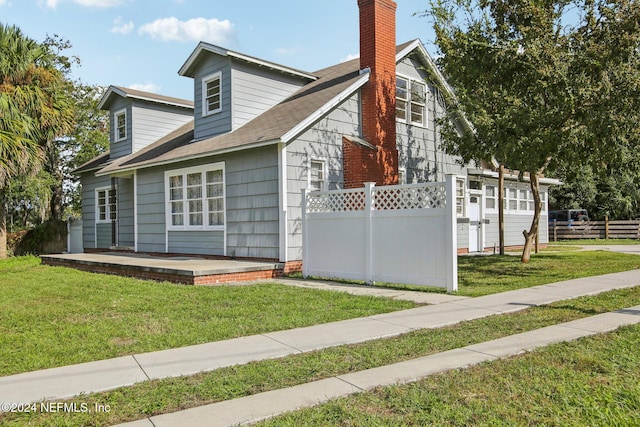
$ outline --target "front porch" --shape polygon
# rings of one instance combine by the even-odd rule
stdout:
[[[209,259],[193,256],[155,256],[146,254],[132,253],[101,252],[93,253],[41,255],[42,262],[47,265],[68,267],[97,273],[110,274],[193,285],[208,285],[261,279],[278,277],[284,275],[285,263],[274,262],[234,260],[230,259]]]

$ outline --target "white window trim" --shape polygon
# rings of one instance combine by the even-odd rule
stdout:
[[[398,173],[399,177],[398,184],[401,185],[407,184],[407,175],[406,168],[402,167],[399,167],[398,169]]]
[[[222,82],[222,72],[218,70],[218,72],[205,76],[202,79],[201,87],[202,97],[202,116],[204,117],[218,113],[222,110],[223,101],[222,94],[223,89]],[[219,95],[220,99],[220,107],[214,110],[208,111],[207,92],[207,85],[211,80],[219,79],[220,85],[219,83],[220,91]]]
[[[484,211],[493,213],[498,212],[498,206],[499,201],[498,192],[498,184],[486,183],[483,187],[483,208],[486,210]],[[487,187],[494,187],[494,196],[487,196]],[[491,208],[487,206],[487,199],[494,199],[494,206],[495,207]]]
[[[320,157],[309,157],[307,165],[307,188],[311,191],[327,191],[328,187],[328,163],[326,158]],[[319,190],[312,189],[311,184],[312,178],[311,174],[312,170],[311,166],[312,162],[321,162],[323,166],[322,172],[323,174],[322,188]]]
[[[115,217],[115,221],[118,222],[118,187],[105,186],[107,187],[103,187],[95,188],[94,192],[95,196],[95,224],[112,224],[111,216],[111,212],[109,200],[109,190],[116,190]],[[103,220],[100,219],[99,203],[99,198],[98,193],[103,191],[105,192],[105,219]]]
[[[411,125],[428,128],[428,106],[427,99],[429,96],[429,89],[427,84],[423,80],[413,77],[406,75],[401,74],[397,74],[396,79],[400,78],[407,81],[407,89],[406,87],[407,94],[405,115],[405,119],[396,117],[397,121]],[[422,122],[415,122],[411,121],[411,111],[412,97],[411,86],[412,82],[414,83],[418,83],[424,86],[425,92],[425,98],[424,103],[421,104],[424,106],[424,112]]]
[[[456,202],[456,215],[458,218],[462,218],[466,217],[467,211],[467,205],[469,202],[468,198],[469,196],[469,192],[467,188],[467,182],[466,178],[462,177],[456,177],[456,186],[455,188],[456,192],[455,196]],[[458,184],[460,181],[462,184],[462,188],[463,192],[462,196],[457,196]],[[457,211],[457,203],[458,199],[462,199],[462,210],[459,214]]]
[[[128,135],[128,121],[126,108],[124,108],[114,112],[113,120],[114,142],[120,142],[127,139]],[[125,133],[124,137],[120,138],[118,130],[118,115],[124,115],[125,124],[124,127]]]
[[[529,187],[525,187],[513,185],[505,185],[504,205],[505,204],[504,212],[513,215],[533,215],[534,211],[533,209],[529,209],[529,201],[533,202],[533,198]],[[542,206],[541,215],[546,215],[547,209],[548,191],[542,191],[541,189],[540,193]],[[510,189],[516,189],[516,209],[509,209],[509,201],[514,199],[508,198],[508,193]],[[526,191],[527,197],[526,201],[527,203],[527,209],[521,209],[520,204],[523,200],[520,194],[521,191]]]
[[[165,200],[165,219],[167,231],[225,231],[227,223],[226,175],[224,162],[219,162],[210,164],[187,168],[165,171],[164,176]],[[224,225],[208,225],[208,217],[209,211],[206,194],[206,172],[221,170],[223,178],[223,191],[222,196],[224,205],[223,209],[224,221]],[[203,176],[202,183],[202,206],[203,224],[194,226],[188,224],[188,217],[189,213],[187,207],[188,199],[186,199],[187,195],[186,175],[200,172]],[[170,176],[183,175],[183,213],[184,218],[183,225],[176,226],[172,225],[172,220],[170,192]]]

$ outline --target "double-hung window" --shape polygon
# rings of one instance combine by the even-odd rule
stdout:
[[[211,165],[165,172],[167,191],[167,222],[169,230],[189,230],[222,229],[225,223],[224,163],[218,163]]]
[[[485,185],[485,206],[487,210],[495,210],[498,208],[497,197],[497,187],[493,185]]]
[[[222,110],[221,97],[221,90],[222,76],[221,72],[215,73],[202,79],[202,111],[203,116],[216,113]]]
[[[116,189],[113,188],[96,189],[97,223],[103,223],[115,221],[117,220],[117,204]]]
[[[465,211],[464,206],[465,208],[465,181],[461,179],[456,179],[456,213],[458,217],[464,216]]]
[[[426,126],[426,85],[422,82],[402,77],[396,77],[396,117],[401,120],[411,124],[422,126]]]
[[[309,175],[309,189],[312,191],[322,191],[326,190],[326,179],[325,162],[322,160],[313,159],[310,160]]]
[[[123,140],[127,138],[127,127],[126,110],[121,110],[114,113],[114,134],[116,142]]]

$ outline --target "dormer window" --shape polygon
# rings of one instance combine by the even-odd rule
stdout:
[[[119,110],[114,115],[115,130],[114,128],[115,141],[117,142],[123,140],[127,138],[126,110]]]
[[[412,124],[422,126],[426,126],[426,85],[419,81],[401,77],[396,77],[396,117],[402,121]]]
[[[203,78],[202,87],[203,116],[213,114],[221,111],[221,73],[219,72]]]

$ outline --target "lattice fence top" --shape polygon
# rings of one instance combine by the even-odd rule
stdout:
[[[373,196],[374,202],[373,206],[375,210],[392,210],[415,209],[421,209],[446,208],[446,191],[445,186],[440,184],[432,185],[408,186],[399,186],[377,187],[373,189]]]
[[[341,212],[360,211],[365,209],[365,192],[359,189],[357,190],[347,190],[309,193],[307,199],[307,212],[312,213]]]
[[[445,208],[447,204],[446,199],[446,189],[443,183],[430,183],[426,184],[420,184],[393,186],[372,187],[372,209],[377,210],[429,209]],[[365,209],[367,193],[364,188],[355,190],[341,190],[307,193],[307,213],[313,213],[344,212],[361,211]]]

